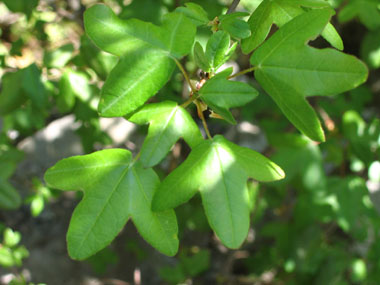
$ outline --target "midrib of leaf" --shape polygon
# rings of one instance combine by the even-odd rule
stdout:
[[[298,119],[299,123],[300,124],[302,125],[304,129],[309,129],[308,127],[298,115],[292,109],[287,106],[286,102],[287,101],[282,99],[284,98],[280,95],[281,96],[276,96],[277,98],[277,100],[279,100],[282,102],[283,106],[285,105],[288,111],[288,112],[292,113],[292,115]],[[262,73],[262,76],[265,77],[268,83],[274,87],[272,88],[278,92],[275,93],[280,94],[281,94],[279,90],[277,89],[275,84],[272,84],[272,81],[264,74],[266,73]],[[305,98],[304,100],[306,100]]]
[[[155,65],[155,66],[149,68],[147,73],[146,71],[142,77],[141,75],[140,80],[136,80],[133,84],[129,85],[129,87],[123,90],[122,94],[123,95],[114,97],[116,99],[111,100],[106,107],[103,108],[102,113],[104,113],[108,110],[114,105],[124,98],[129,92],[132,89],[138,84],[142,81],[146,79],[148,77],[157,72],[159,72],[159,65]],[[160,51],[156,49],[157,53],[158,52]]]
[[[152,151],[151,151],[149,156],[148,157],[148,161],[150,161],[150,160],[153,155],[153,154],[157,148],[161,139],[163,135],[166,130],[167,127],[178,109],[178,105],[177,107],[173,108],[172,112],[170,114],[167,118],[168,118],[165,122],[163,129],[162,133],[161,131],[156,142],[153,147]]]
[[[305,28],[305,26],[307,27],[309,23],[313,22],[314,20],[314,16],[312,19],[308,19],[309,21],[300,29],[292,31],[292,32],[285,35],[276,46],[271,49],[270,52],[265,55],[261,60],[259,64],[260,68],[261,66],[261,64],[274,53],[277,49],[281,48],[283,42],[286,41],[295,34],[298,33],[302,33]],[[309,38],[310,38],[313,36],[311,35]]]
[[[348,74],[346,73],[353,74],[361,74],[361,72],[351,71],[335,71],[319,69],[303,68],[294,67],[284,66],[266,65],[261,65],[261,70],[270,69],[278,69],[295,70],[305,72],[309,72],[314,73],[312,72],[325,73],[329,73]]]
[[[175,26],[173,30],[172,31],[170,38],[169,45],[169,53],[173,52],[172,51],[174,40],[174,38],[179,27],[180,27],[180,23],[181,23],[184,16],[182,13],[180,13],[180,17],[178,21],[177,21]]]
[[[106,163],[104,164],[94,165],[88,166],[78,167],[66,169],[56,170],[52,170],[48,172],[54,174],[58,173],[62,173],[76,171],[85,169],[100,168],[115,166],[128,166],[124,163],[114,163],[116,164],[110,163]]]
[[[92,225],[83,237],[84,237],[81,242],[79,248],[81,248],[86,240],[87,240],[90,233],[93,229],[97,223],[101,215],[103,214],[104,210],[108,204],[109,201],[114,194],[115,192],[118,188],[121,182],[124,178],[131,167],[131,165],[130,165],[124,169],[114,188],[112,190],[108,196],[101,210],[97,215]]]
[[[221,176],[223,181],[224,191],[226,199],[228,202],[228,211],[230,219],[230,223],[232,230],[233,235],[232,236],[233,240],[233,244],[235,244],[236,240],[235,233],[235,229],[232,216],[232,211],[230,203],[230,201],[227,189],[227,185],[226,185],[224,173],[223,168],[222,161],[220,158],[218,150],[218,146],[215,146],[213,147],[219,162]]]
[[[216,52],[217,54],[218,49],[212,49],[213,53],[210,55],[212,55],[211,59],[212,61],[210,65],[214,68],[214,65],[215,61],[214,63]],[[221,37],[218,42],[217,47],[219,47],[221,42],[222,42],[223,38],[224,37]]]
[[[149,209],[151,206],[151,202],[149,202],[149,200],[144,190],[144,188],[134,168],[132,168],[132,172],[137,184],[140,191],[142,193],[146,203],[148,206]],[[163,233],[166,235],[166,232],[160,221],[157,217],[157,213],[153,212],[152,213],[156,221],[160,226]],[[167,238],[165,241],[165,242],[167,245],[167,247],[171,248],[170,244],[168,241],[170,237],[167,236]],[[150,223],[150,228],[152,224],[153,223]]]

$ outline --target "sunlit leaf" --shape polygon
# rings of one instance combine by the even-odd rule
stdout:
[[[84,191],[84,197],[74,211],[67,235],[68,248],[70,256],[75,259],[84,259],[94,254],[109,244],[121,230],[129,218],[131,218],[142,237],[155,248],[165,254],[172,256],[177,252],[178,246],[176,217],[173,210],[152,213],[151,208],[151,202],[155,190],[159,183],[159,179],[152,169],[145,169],[139,164],[133,164],[130,152],[123,149],[109,149],[82,156],[76,156],[62,160],[48,170],[45,174],[45,181],[52,187],[62,190],[80,190]]]
[[[249,213],[250,207],[248,199],[247,181],[248,177],[261,181],[271,181],[281,179],[285,176],[282,170],[268,159],[253,150],[235,145],[218,135],[211,140],[204,141],[192,150],[186,161],[173,171],[160,185],[154,197],[152,204],[153,210],[161,210],[173,208],[189,200],[199,190],[201,195],[205,212],[211,227],[226,246],[233,248],[238,248],[247,236],[249,225]]]

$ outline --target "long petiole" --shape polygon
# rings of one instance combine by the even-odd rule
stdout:
[[[209,131],[204,115],[199,101],[195,101],[195,105],[197,106],[198,117],[199,116],[201,120],[207,136],[211,141],[212,139],[212,137]]]
[[[194,95],[192,96],[182,104],[180,106],[184,108],[185,108],[195,101],[197,99],[198,99],[197,93],[194,93],[196,94],[192,94]]]
[[[249,68],[241,71],[237,73],[233,74],[226,78],[229,79],[240,76],[241,75],[248,73],[257,69],[257,67],[255,66],[250,68]]]
[[[191,82],[189,77],[186,71],[180,62],[175,58],[173,58],[178,67],[181,71],[186,81],[190,87],[193,93],[197,92],[196,91],[196,89]]]

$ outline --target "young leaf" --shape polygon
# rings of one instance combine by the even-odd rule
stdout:
[[[218,135],[211,140],[206,140],[195,147],[183,164],[182,164],[164,179],[154,196],[152,204],[152,210],[161,210],[173,208],[189,200],[199,190],[201,195],[206,214],[211,227],[226,246],[232,248],[238,248],[246,237],[249,227],[249,208],[248,193],[246,184],[248,177],[261,181],[271,181],[284,178],[284,173],[280,168],[268,159],[253,150],[235,145]]]
[[[254,53],[251,58],[251,64],[258,67],[255,71],[255,77],[267,92],[276,102],[288,118],[299,130],[315,140],[322,141],[320,124],[313,110],[302,97],[305,96],[337,94],[355,88],[366,80],[368,71],[365,65],[359,60],[354,57],[332,49],[316,49],[304,44],[309,40],[316,37],[324,28],[333,13],[332,9],[316,9],[300,15],[285,25],[260,47]]]
[[[184,14],[190,19],[191,19],[193,23],[197,26],[206,25],[209,21],[207,13],[200,5],[193,3],[189,2],[184,4],[187,7],[179,7],[175,10]]]
[[[110,243],[121,230],[130,217],[133,221],[139,232],[145,240],[162,253],[172,256],[177,252],[178,246],[177,233],[178,229],[175,214],[173,210],[154,213],[151,210],[151,203],[154,192],[159,183],[159,179],[152,169],[145,169],[139,164],[132,164],[130,151],[122,149],[110,149],[100,151],[87,155],[70,157],[60,161],[45,173],[45,179],[48,186],[67,191],[81,189],[84,193],[84,197],[75,210],[72,217],[67,235],[68,249],[70,256],[75,259],[84,259],[94,254]]]
[[[236,81],[231,81],[219,76],[212,78],[205,83],[199,91],[200,98],[214,111],[223,117],[227,121],[232,124],[236,124],[236,122],[232,115],[229,111],[230,108],[239,107],[244,105],[255,98],[258,94],[257,90],[245,83]]]
[[[329,7],[328,3],[323,3],[320,1],[305,1],[275,0],[264,0],[252,14],[248,22],[251,28],[252,36],[242,41],[242,49],[244,53],[248,53],[255,49],[260,45],[261,45],[268,35],[271,27],[273,23],[280,27],[284,25],[295,17],[305,12],[301,6],[316,8],[325,7],[325,6]],[[333,26],[329,23],[321,34],[332,46],[340,50],[343,50],[343,43],[339,35]]]
[[[250,27],[247,22],[237,18],[247,16],[250,14],[240,12],[236,12],[234,13],[226,14],[219,17],[220,22],[219,27],[219,28],[228,32],[233,38],[242,39],[249,37],[251,34]]]
[[[229,49],[230,43],[230,37],[228,33],[224,31],[218,31],[212,35],[208,41],[206,46],[206,50],[205,54],[212,71],[215,72],[219,66],[225,62],[224,59]]]
[[[202,47],[200,43],[198,42],[196,42],[194,46],[194,52],[193,50],[194,56],[194,60],[198,67],[207,72],[210,72],[211,67],[210,66],[208,60]]]
[[[89,8],[84,15],[84,23],[87,34],[99,48],[120,57],[120,61],[110,74],[102,90],[102,98],[99,105],[99,113],[105,117],[122,116],[135,110],[142,105],[161,88],[169,79],[174,69],[174,63],[170,57],[179,58],[189,53],[193,44],[196,31],[195,25],[183,13],[175,13],[167,14],[161,27],[134,19],[122,20],[117,17],[109,7],[100,4]]]
[[[127,119],[138,124],[150,124],[148,131],[148,134],[143,144],[141,151],[141,161],[145,167],[151,167],[157,164],[164,158],[171,148],[180,137],[183,137],[190,147],[193,148],[201,142],[203,138],[197,126],[187,111],[174,102],[168,101],[160,103],[147,105]]]

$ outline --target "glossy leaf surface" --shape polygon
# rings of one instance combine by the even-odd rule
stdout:
[[[354,57],[332,49],[316,49],[304,44],[311,39],[315,38],[324,28],[333,13],[331,9],[317,9],[300,15],[285,25],[258,49],[254,53],[251,58],[251,64],[258,67],[255,71],[255,76],[264,89],[275,101],[291,122],[302,132],[314,140],[324,141],[323,133],[316,115],[303,97],[315,95],[328,95],[337,94],[355,88],[366,80],[368,71],[365,65],[359,60]]]
[[[45,173],[45,181],[52,187],[62,190],[82,190],[85,195],[74,211],[67,235],[68,248],[70,256],[75,259],[84,259],[92,255],[110,243],[121,230],[130,217],[133,221],[139,232],[145,240],[162,253],[172,256],[177,252],[178,246],[176,217],[173,211],[151,212],[151,201],[155,190],[159,183],[159,179],[152,169],[144,169],[141,165],[132,163],[130,151],[122,149],[110,149],[100,151],[87,155],[71,157],[60,161]]]
[[[260,154],[250,149],[238,146],[218,135],[211,140],[206,140],[193,149],[188,158],[163,181],[155,194],[152,204],[153,210],[163,210],[173,208],[189,200],[199,189],[205,210],[210,225],[225,245],[231,248],[238,248],[246,237],[249,227],[249,207],[248,194],[246,182],[249,177],[262,181],[271,181],[284,178],[282,169]]]
[[[141,161],[145,167],[150,167],[155,165],[163,159],[178,139],[182,137],[191,148],[193,148],[204,140],[198,128],[188,112],[174,102],[168,101],[160,103],[147,105],[127,119],[138,124],[150,124],[148,131],[148,134],[143,144],[141,151]]]
[[[235,124],[236,122],[229,110],[231,108],[243,106],[255,98],[258,94],[257,90],[245,83],[241,82],[228,80],[224,78],[218,76],[207,81],[202,87],[199,91],[202,100],[214,111],[223,117],[227,121],[232,124]]]

